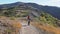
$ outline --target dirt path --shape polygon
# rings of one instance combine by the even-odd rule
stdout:
[[[29,27],[27,24],[28,23],[22,23],[21,22],[22,26],[20,34],[39,34],[38,30],[34,27],[30,25]]]

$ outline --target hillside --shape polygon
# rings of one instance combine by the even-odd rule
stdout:
[[[21,23],[16,20],[12,20],[9,18],[8,17],[0,16],[0,34],[19,34],[19,30],[20,31],[22,25],[20,24]]]
[[[53,6],[42,6],[42,5],[39,5],[34,3],[23,3],[23,2],[16,2],[16,3],[11,3],[11,4],[4,4],[4,5],[0,5],[0,17],[1,19],[0,20],[2,20],[2,22],[0,22],[0,23],[3,23],[4,25],[3,27],[5,26],[5,23],[7,23],[7,25],[6,25],[7,27],[10,27],[11,25],[13,26],[12,29],[14,28],[14,29],[17,28],[20,29],[22,26],[21,26],[20,21],[21,21],[22,24],[23,21],[29,21],[27,20],[27,17],[29,15],[31,19],[31,21],[32,22],[31,25],[32,25],[35,27],[39,30],[43,32],[44,31],[45,33],[47,33],[47,34],[50,33],[50,30],[52,32],[58,31],[56,34],[58,34],[60,30],[58,30],[58,27],[60,29],[60,8],[57,7],[53,7]],[[8,30],[10,32],[10,30]],[[29,28],[31,29],[30,27]],[[7,20],[5,21],[5,20]],[[26,23],[28,23],[26,22]],[[9,25],[10,24],[10,26]],[[56,30],[55,29],[56,28]],[[2,17],[3,16],[3,17]],[[2,18],[1,17],[2,17]],[[1,25],[1,24],[0,24]],[[6,28],[6,27],[5,27]],[[50,27],[51,27],[51,28]],[[50,29],[49,29],[50,28]],[[31,30],[32,31],[32,30]],[[17,32],[18,32],[18,31]],[[48,31],[48,32],[47,31]]]
[[[21,2],[18,2],[9,4],[0,5],[0,9],[6,9],[14,7],[21,5],[24,5],[27,9],[27,7],[31,7],[36,10],[37,9],[38,14],[42,11],[44,11],[50,14],[54,17],[60,19],[60,8],[52,6],[45,6],[39,5],[35,3],[27,3]]]
[[[45,11],[45,9],[43,10],[43,8],[42,7],[45,7],[45,6],[40,6],[41,5],[35,4],[35,3],[22,3],[22,2],[13,3],[8,5],[8,4],[5,4],[5,6],[3,5],[2,8],[0,8],[0,16],[6,16],[6,17],[15,17],[18,18],[19,17],[20,18],[20,17],[27,17],[29,14],[32,20],[33,18],[37,18],[37,19],[39,21],[39,20],[45,23],[52,24],[53,26],[60,26],[60,24],[58,18],[55,18],[58,17],[56,13],[58,13],[59,14],[59,11],[53,11],[54,8],[56,10],[57,9],[58,10],[56,7],[50,7],[50,8],[46,6],[46,8],[49,8],[49,9],[47,9],[47,11]],[[39,6],[39,8],[41,8],[41,9],[38,9],[38,6]],[[49,10],[50,8],[53,8],[51,10]],[[56,14],[56,17],[53,16]],[[14,4],[17,4],[16,6]],[[11,7],[10,5],[12,5]],[[7,6],[9,6],[8,8]],[[51,12],[53,12],[51,13]],[[57,12],[55,13],[55,12]],[[37,6],[36,5],[37,5]],[[13,7],[12,6],[13,6]],[[55,8],[56,8],[56,9]],[[49,10],[49,11],[48,11]],[[51,10],[52,10],[52,11]],[[48,11],[48,12],[47,11]],[[53,14],[52,13],[53,13]],[[55,13],[55,14],[54,14]]]

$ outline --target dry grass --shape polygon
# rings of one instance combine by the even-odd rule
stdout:
[[[43,25],[36,22],[33,23],[35,24],[30,23],[36,27],[45,31],[52,32],[56,34],[60,34],[60,29],[49,25]]]
[[[15,27],[20,28],[21,28],[21,26],[20,22],[15,19],[14,20],[10,20],[10,18],[8,17],[0,16],[0,21],[3,23],[8,23],[7,26],[9,24]]]
[[[10,28],[14,30],[12,31],[16,31],[13,33],[17,34],[21,28],[21,26],[22,26],[20,22],[16,20],[11,20],[7,17],[1,16],[0,19],[1,22],[0,23],[1,23],[7,26],[7,27],[11,27]]]
[[[22,24],[21,26],[20,22],[16,21],[14,21],[13,26],[17,28],[21,28]]]

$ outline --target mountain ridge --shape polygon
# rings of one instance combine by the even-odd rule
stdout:
[[[21,2],[18,2],[9,4],[0,5],[0,9],[4,8],[8,8],[15,7],[21,5],[23,5],[33,7],[33,8],[38,10],[38,14],[41,10],[42,11],[46,12],[50,14],[54,17],[60,19],[60,8],[59,7],[51,6],[47,6],[39,5],[35,3],[27,3]]]

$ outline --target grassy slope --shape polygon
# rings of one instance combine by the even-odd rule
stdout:
[[[36,20],[40,22],[41,21],[41,23],[43,23],[43,24],[47,24],[48,26],[45,25],[42,25],[40,23],[36,22],[33,25],[36,26],[37,28],[40,28],[47,31],[53,32],[57,34],[60,34],[60,30],[54,27],[53,26],[58,26],[56,25],[57,19],[55,18],[54,17],[46,13],[41,13],[41,16]],[[12,17],[11,20],[14,20],[14,17],[18,16],[17,17],[24,17],[24,16],[27,16],[29,10],[22,10],[22,12],[17,12],[16,14],[15,12],[18,8],[12,8],[12,9],[5,10],[3,12],[5,12],[5,13],[2,13],[3,16],[9,16]],[[14,25],[14,26],[17,26],[17,25]],[[52,24],[53,26],[51,26]],[[11,16],[14,16],[14,17]],[[15,23],[15,20],[14,23]],[[28,11],[26,12],[26,11]],[[48,24],[49,24],[49,25]]]
[[[8,27],[8,29],[4,31],[9,32],[12,34],[16,33],[17,34],[20,29],[22,25],[20,24],[21,23],[16,20],[17,19],[12,19],[8,17],[2,16],[0,16],[0,22],[1,20],[0,24],[1,23],[6,26]],[[3,27],[4,29],[4,26],[2,26]],[[6,28],[7,27],[5,27],[5,28]],[[10,28],[11,28],[11,29],[10,30]],[[12,29],[14,30],[11,30]]]
[[[45,31],[51,32],[55,34],[60,34],[60,29],[57,28],[46,24],[46,25],[40,23],[34,22],[30,23],[37,28],[41,29]]]
[[[36,19],[35,18],[35,22],[34,20],[31,24],[36,27],[36,28],[41,29],[45,31],[51,32],[55,34],[60,34],[60,28],[56,26],[59,26],[55,23],[57,22],[58,23],[57,21],[59,20],[55,18],[54,17],[47,13],[42,13],[40,17]]]

